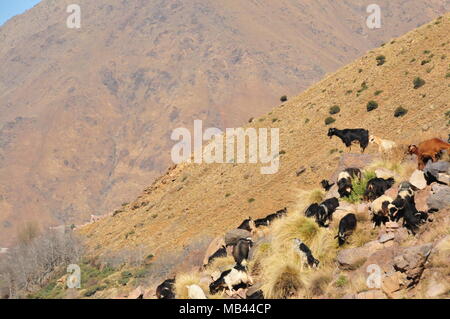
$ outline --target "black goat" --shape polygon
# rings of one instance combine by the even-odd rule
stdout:
[[[287,208],[282,208],[284,209],[279,210],[275,213],[267,215],[265,218],[257,219],[254,221],[255,227],[265,226],[269,226],[270,223],[277,218],[280,218],[286,215],[287,213]]]
[[[395,182],[393,178],[386,179],[380,178],[373,178],[368,181],[364,195],[364,199],[368,201],[373,201],[384,194],[386,190],[387,190],[392,187]]]
[[[233,248],[233,252],[232,252],[234,259],[237,264],[243,264],[247,261],[250,250],[250,249],[253,245],[252,239],[248,238],[241,238]]]
[[[338,240],[339,246],[342,246],[345,242],[347,238],[351,235],[356,228],[357,222],[355,214],[351,213],[345,216],[340,220],[339,224],[339,228],[338,235],[334,237],[339,239]]]
[[[175,280],[174,278],[172,279],[168,279],[166,280],[157,287],[156,291],[156,295],[158,299],[174,299],[175,297],[174,288]]]
[[[240,229],[246,230],[250,232],[251,232],[256,228],[255,223],[251,217],[248,217],[250,218],[244,220],[237,228]]]
[[[335,185],[333,182],[331,185],[329,181],[324,179],[324,180],[321,181],[321,185],[324,189],[325,191],[329,191],[333,185]]]
[[[369,131],[361,128],[355,129],[345,129],[341,130],[334,128],[330,128],[328,132],[329,137],[335,136],[339,137],[346,146],[351,148],[353,142],[358,142],[363,153],[367,147],[369,143]]]

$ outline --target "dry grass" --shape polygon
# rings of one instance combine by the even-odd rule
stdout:
[[[363,225],[359,224],[356,229],[350,237],[349,235],[348,242],[345,247],[348,248],[360,247],[369,242],[376,239],[377,236],[379,231],[378,229],[373,230],[371,224],[367,223]]]
[[[188,299],[188,290],[186,286],[195,284],[201,287],[207,296],[209,291],[209,287],[204,283],[203,284],[200,280],[201,276],[200,273],[196,272],[191,272],[193,273],[183,273],[179,274],[176,276],[175,287],[176,298],[179,299]]]
[[[209,265],[205,271],[207,274],[211,274],[214,272],[218,271],[222,272],[226,270],[231,269],[235,264],[234,258],[231,256],[225,256],[227,257],[222,257],[214,259],[212,263]]]

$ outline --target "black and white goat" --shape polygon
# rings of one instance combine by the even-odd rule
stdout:
[[[358,142],[363,153],[367,147],[369,143],[369,131],[361,128],[355,129],[345,129],[341,130],[334,128],[330,128],[328,132],[328,136],[332,139],[332,136],[336,136],[340,138],[345,145],[351,150],[351,147],[354,142]]]
[[[327,199],[320,204],[315,203],[310,205],[305,212],[305,217],[314,217],[319,226],[324,227],[328,227],[329,223],[332,219],[332,216],[336,209],[339,205],[339,202],[337,198],[333,197],[334,198]]]
[[[294,240],[294,248],[300,253],[303,258],[304,256],[307,265],[313,268],[317,268],[320,262],[316,259],[314,257],[309,247],[303,242],[300,239],[296,238]]]
[[[234,292],[234,288],[238,286],[244,286],[253,285],[253,281],[251,277],[247,272],[246,267],[240,264],[236,264],[233,268],[222,272],[219,278],[210,284],[209,288],[211,294],[215,294],[221,290],[227,288],[232,293]]]
[[[361,170],[357,168],[348,168],[338,174],[337,182],[338,188],[338,192],[341,198],[344,197],[348,197],[351,193],[353,189],[352,182],[353,179],[356,178],[361,179],[362,175]]]
[[[249,216],[248,219],[246,219],[236,228],[246,230],[250,232],[252,232],[256,227],[255,223],[252,218],[252,217]]]
[[[370,212],[372,217],[373,227],[374,228],[389,221],[389,217],[390,213],[389,208],[392,203],[393,199],[391,197],[384,195],[382,195],[376,199],[370,204],[369,209]]]

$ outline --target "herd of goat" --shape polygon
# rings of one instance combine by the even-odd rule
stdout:
[[[393,186],[395,182],[393,178],[386,179],[375,177],[368,181],[363,197],[365,201],[369,202],[369,210],[374,228],[389,221],[398,222],[402,219],[402,225],[414,236],[419,227],[427,221],[430,213],[434,213],[437,210],[429,210],[428,212],[418,211],[415,202],[415,193],[418,189],[407,181],[400,183],[396,198],[385,195],[385,192]],[[253,245],[253,240],[249,237],[239,239],[228,245],[232,247],[223,246],[211,255],[206,266],[211,264],[217,258],[227,256],[227,248],[231,248],[233,257],[236,263],[234,267],[223,272],[209,286],[210,293],[214,294],[227,289],[231,293],[240,288],[246,288],[254,283],[247,271],[247,260]],[[428,184],[438,181],[434,172],[438,164],[443,164],[448,172],[448,162],[437,162],[444,151],[450,152],[450,144],[434,137],[417,145],[409,145],[407,153],[417,155],[418,169],[423,170],[425,178]],[[363,152],[371,142],[377,144],[380,152],[388,152],[397,146],[395,142],[379,138],[370,134],[366,129],[342,129],[330,128],[328,132],[329,137],[337,136],[349,148],[358,143]],[[340,205],[337,197],[331,197],[320,203],[313,203],[304,211],[305,217],[314,218],[319,227],[328,227],[335,211]],[[348,168],[339,173],[335,184],[323,179],[321,185],[327,192],[336,184],[339,197],[344,198],[350,196],[353,190],[353,181],[363,178],[361,170],[357,168]],[[253,233],[260,227],[268,227],[275,219],[285,217],[288,209],[284,208],[263,218],[253,220],[250,216],[242,222],[237,228]],[[356,228],[357,224],[356,215],[348,212],[339,222],[337,237],[339,247],[343,245]],[[319,261],[313,255],[309,247],[300,238],[295,238],[292,243],[307,265],[314,268],[319,265]],[[167,279],[157,287],[156,295],[160,299],[168,299],[175,298],[174,287],[175,279]],[[197,285],[190,285],[186,287],[190,298],[205,299],[206,297],[202,289]],[[264,297],[261,290],[257,290],[247,299],[259,299]]]

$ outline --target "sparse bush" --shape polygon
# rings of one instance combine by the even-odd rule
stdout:
[[[377,102],[372,100],[371,102],[370,100],[367,104],[367,111],[369,112],[374,110],[378,108],[378,104]]]
[[[286,102],[288,99],[286,95],[284,95],[280,97],[280,101],[282,102]]]
[[[446,75],[446,78],[450,78],[450,73],[449,71]]]
[[[332,117],[327,117],[325,120],[325,125],[329,125],[335,122],[336,120]]]
[[[377,96],[381,94],[382,92],[383,94],[383,90],[379,90],[375,91],[374,95]]]
[[[383,65],[386,61],[386,59],[384,55],[380,55],[376,57],[377,65],[378,66],[379,66]]]
[[[423,86],[426,82],[422,79],[420,77],[416,77],[413,81],[414,87],[414,89],[417,89]]]
[[[251,203],[255,201],[255,199],[254,198],[250,198],[247,200],[249,204],[250,203]]]
[[[340,275],[336,281],[335,283],[336,287],[340,288],[344,287],[348,284],[348,280],[346,276],[342,275]]]
[[[430,59],[426,59],[421,61],[421,65],[424,65],[430,63]]]
[[[408,110],[400,106],[401,107],[396,108],[396,110],[394,112],[394,117],[401,117],[407,114]]]
[[[336,114],[340,112],[340,107],[337,105],[335,105],[331,107],[329,111],[330,114],[332,115]]]
[[[362,176],[361,180],[357,179],[353,179],[352,182],[352,187],[353,189],[351,193],[348,197],[344,197],[343,200],[344,200],[351,203],[358,203],[362,201],[364,194],[365,193],[368,181],[376,176],[374,171],[365,171]]]

